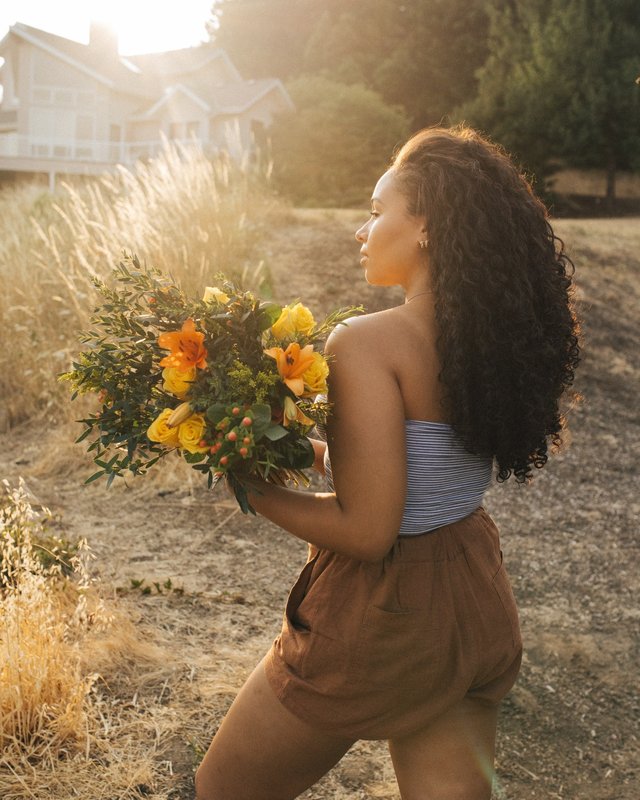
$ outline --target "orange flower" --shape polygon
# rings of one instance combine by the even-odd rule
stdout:
[[[186,371],[195,366],[203,369],[207,366],[206,362],[207,352],[203,344],[204,334],[196,331],[194,320],[190,318],[184,322],[181,331],[177,331],[161,334],[158,339],[159,346],[164,349],[168,349],[172,352],[160,361],[160,366]]]
[[[265,349],[264,353],[276,360],[279,374],[290,390],[298,397],[304,393],[304,381],[302,376],[314,361],[313,345],[307,345],[302,349],[298,342],[293,342],[284,350],[279,347]]]

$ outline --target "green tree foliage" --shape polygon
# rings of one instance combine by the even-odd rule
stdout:
[[[343,131],[342,121],[326,117],[340,107],[357,131],[363,130],[373,111],[359,89],[360,102],[348,113],[337,99],[345,94],[338,84],[366,87],[384,100],[381,116],[396,114],[390,107],[402,106],[410,128],[462,119],[490,134],[510,150],[530,173],[543,180],[561,160],[569,166],[605,168],[608,173],[608,196],[613,199],[616,170],[640,168],[640,88],[634,82],[640,71],[640,17],[637,0],[349,0],[214,0],[213,39],[227,50],[246,77],[276,76],[288,81],[311,75],[321,76],[333,83],[333,99],[329,101],[328,85],[306,81],[308,86],[325,86],[318,100],[325,117],[303,91],[301,112],[315,127],[297,128],[299,135],[314,138],[308,168],[320,159],[317,176],[339,169],[318,155],[324,150],[315,139],[330,129]],[[354,152],[375,146],[376,138],[368,137],[359,144],[348,141]],[[288,139],[280,128],[279,142]],[[289,151],[302,153],[302,144]],[[306,186],[319,186],[314,177]],[[299,188],[297,195],[314,193]],[[356,122],[357,109],[365,116]],[[298,164],[290,174],[300,174]],[[282,187],[288,182],[281,172]]]
[[[375,0],[246,0],[215,0],[212,33],[215,43],[226,49],[246,77],[278,77],[286,80],[306,74],[317,74],[345,84],[361,84],[380,93],[389,104],[403,104],[414,128],[440,121],[456,106],[473,95],[476,88],[475,70],[483,64],[487,54],[486,38],[488,23],[483,0]]]
[[[319,77],[305,77],[287,85],[297,111],[278,116],[270,131],[274,164],[274,180],[277,187],[298,203],[342,206],[366,204],[376,181],[387,165],[392,151],[408,135],[409,123],[401,109],[387,105],[378,94],[361,86],[351,86]]]
[[[318,21],[317,1],[313,0],[213,0],[213,18],[209,27],[211,36],[216,44],[227,51],[234,63],[246,78],[278,77],[285,80],[301,74],[306,44]]]
[[[309,41],[305,57],[305,68],[309,71],[320,71],[329,76],[348,83],[356,80],[381,93],[388,103],[403,105],[415,128],[440,122],[458,105],[474,95],[476,87],[475,72],[486,60],[488,19],[484,9],[484,0],[407,0],[401,4],[393,0],[380,0],[374,4],[366,0],[353,0],[345,3],[338,0],[328,0],[323,4],[324,12],[314,34]]]
[[[541,177],[549,174],[554,159],[561,158],[569,166],[606,168],[608,175],[608,198],[613,201],[616,170],[640,167],[640,91],[635,83],[640,63],[640,17],[635,0],[490,0],[489,58],[479,74],[479,91],[477,97],[459,110],[458,116],[488,132],[521,157],[527,167]]]

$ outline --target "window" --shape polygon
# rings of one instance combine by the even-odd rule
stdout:
[[[32,94],[32,98],[34,103],[41,104],[50,104],[52,101],[52,94],[49,89],[39,88],[34,88]]]
[[[96,96],[93,92],[85,91],[78,91],[77,96],[77,105],[83,107],[93,107],[96,102]]]
[[[75,97],[74,98],[75,92],[71,90],[61,89],[56,89],[54,92],[54,103],[57,105],[73,105]]]
[[[82,140],[89,140],[94,138],[94,119],[92,116],[84,115],[78,115],[76,118],[76,138]]]

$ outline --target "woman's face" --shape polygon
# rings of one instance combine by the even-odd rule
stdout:
[[[371,214],[367,222],[356,231],[356,240],[361,243],[361,264],[365,270],[365,276],[368,283],[381,286],[402,285],[407,287],[417,271],[423,272],[425,268],[424,251],[420,249],[419,242],[425,238],[424,225],[421,219],[409,213],[405,196],[398,187],[398,178],[391,168],[379,180],[373,192]]]

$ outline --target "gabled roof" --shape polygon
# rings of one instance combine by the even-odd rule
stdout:
[[[211,62],[219,59],[223,61],[235,80],[242,81],[241,77],[224,50],[206,44],[199,46],[160,53],[156,53],[128,56],[126,60],[130,62],[146,75],[153,76],[158,79],[165,79],[169,76],[175,77],[198,71]]]
[[[213,61],[222,59],[235,80],[242,81],[240,75],[223,50],[209,45],[203,45],[166,52],[123,57],[116,53],[106,53],[101,49],[85,44],[20,23],[11,26],[7,36],[0,43],[0,53],[12,34],[64,61],[111,88],[117,88],[127,93],[150,97],[161,93],[166,86],[168,78],[172,83],[180,76],[198,71]]]
[[[0,43],[0,56],[7,47],[9,39],[13,35],[73,66],[114,91],[139,97],[142,102],[138,118],[149,117],[177,92],[182,92],[207,113],[220,114],[237,114],[249,108],[274,89],[281,95],[286,104],[294,108],[281,82],[275,78],[244,82],[225,51],[208,44],[166,52],[122,57],[114,50],[106,53],[104,48],[84,44],[17,22]],[[232,81],[223,85],[215,85],[205,67],[217,60],[223,60]]]
[[[293,105],[281,82],[276,79],[265,79],[256,81],[243,81],[222,86],[200,86],[176,84],[165,89],[162,97],[146,110],[142,110],[135,116],[135,120],[150,118],[177,93],[181,93],[198,105],[206,112],[212,115],[225,114],[238,114],[250,108],[266,95],[273,91],[278,92],[286,104],[293,110]]]
[[[5,48],[5,44],[12,34],[47,52],[83,72],[99,82],[111,88],[125,85],[129,94],[147,94],[148,88],[132,70],[126,66],[126,59],[121,59],[115,54],[111,59],[103,52],[78,42],[20,23],[17,23],[10,28],[8,35],[0,42],[0,52]]]
[[[216,110],[220,113],[231,114],[241,113],[252,106],[265,96],[274,90],[280,94],[287,105],[293,110],[293,104],[281,81],[277,79],[264,79],[253,81],[245,81],[238,85],[232,84],[212,88],[209,93],[215,105]]]
[[[197,106],[207,113],[211,113],[211,106],[195,94],[189,89],[181,84],[177,84],[174,86],[168,87],[164,92],[163,96],[148,109],[135,117],[135,119],[140,119],[151,118],[161,107],[169,102],[177,94],[181,94],[186,97]]]

